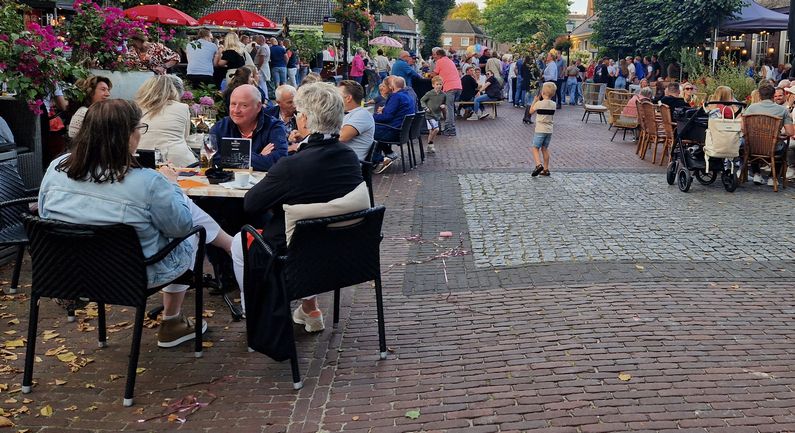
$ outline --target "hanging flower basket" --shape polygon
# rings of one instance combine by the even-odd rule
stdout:
[[[375,20],[373,16],[365,11],[354,7],[347,7],[343,8],[338,8],[334,10],[332,15],[338,22],[345,23],[353,23],[353,33],[352,37],[356,40],[367,38],[375,28]]]

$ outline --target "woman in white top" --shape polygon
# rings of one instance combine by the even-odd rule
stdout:
[[[160,75],[149,78],[138,91],[135,98],[143,113],[142,122],[149,125],[147,134],[143,135],[140,141],[139,148],[148,150],[159,149],[165,161],[169,161],[178,166],[185,167],[197,161],[196,157],[187,144],[187,138],[190,132],[190,115],[189,108],[186,104],[179,102],[180,94],[172,79],[168,76]]]
[[[82,105],[75,113],[72,117],[69,125],[68,132],[69,138],[74,138],[82,126],[83,120],[88,109],[94,103],[108,99],[111,95],[112,83],[108,78],[100,76],[90,76],[85,79],[77,82],[77,87],[81,89],[85,94]]]

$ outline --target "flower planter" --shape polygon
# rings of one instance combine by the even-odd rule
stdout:
[[[98,69],[89,69],[90,74],[109,78],[113,85],[111,92],[112,98],[121,99],[133,100],[137,91],[146,80],[155,74],[150,71],[131,71],[123,72]]]

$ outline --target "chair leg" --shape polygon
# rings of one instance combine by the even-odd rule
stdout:
[[[401,145],[400,147],[401,155],[402,171],[405,175],[406,171],[403,146]]]
[[[778,174],[776,168],[775,162],[775,158],[774,157],[771,161],[771,175],[773,178],[773,190],[774,192],[778,192]]]
[[[32,390],[32,378],[35,354],[35,348],[37,331],[39,308],[39,302],[40,298],[36,295],[32,295],[30,301],[28,331],[28,338],[26,351],[24,371],[22,385],[21,389],[23,394],[29,394]]]
[[[656,164],[657,152],[658,148],[659,140],[658,138],[655,138],[654,143],[653,158],[652,163],[653,165]]]
[[[7,292],[9,294],[13,294],[17,293],[17,291],[21,269],[22,261],[24,257],[25,246],[20,244],[17,248],[17,253],[16,260],[13,271],[11,285]]]
[[[339,320],[340,295],[340,289],[334,289],[333,312],[333,328],[337,328]]]
[[[409,152],[409,157],[410,159],[409,164],[412,169],[416,167],[417,166],[416,157],[416,152],[413,145],[413,140],[409,140],[406,144]]]
[[[586,114],[589,112],[585,111],[584,110],[583,115],[581,119],[581,123],[583,120],[584,122],[586,118]]]
[[[385,333],[384,312],[382,294],[382,286],[380,272],[375,279],[375,288],[377,308],[378,325],[379,339],[380,359],[386,359],[387,355],[387,351]]]
[[[136,373],[140,352],[140,345],[143,329],[143,324],[145,313],[145,306],[136,307],[136,312],[133,330],[133,337],[131,345],[130,358],[127,370],[127,378],[124,395],[123,406],[128,407],[133,406],[133,401]]]
[[[196,333],[195,340],[195,349],[194,356],[200,359],[203,355],[203,337],[202,333],[203,323],[203,295],[202,276],[201,272],[194,272],[195,312],[195,320],[194,324]],[[233,319],[235,316],[237,310],[233,312]]]
[[[106,324],[106,317],[105,304],[99,302],[97,303],[98,313],[98,347],[102,348],[107,347]]]
[[[294,390],[299,390],[303,387],[303,383],[300,376],[300,369],[299,371],[297,352],[294,347],[293,353],[290,359],[291,368],[293,381],[293,386]]]
[[[614,139],[619,130],[618,127],[614,132],[613,136],[611,137],[611,141],[612,143]]]
[[[418,136],[418,143],[420,154],[421,159],[421,163],[424,163],[425,158],[425,154],[422,141],[421,134],[419,138]]]

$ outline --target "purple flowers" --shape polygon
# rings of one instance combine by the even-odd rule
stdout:
[[[194,103],[190,107],[190,111],[194,114],[192,115],[197,116],[202,113],[203,108],[202,105]]]
[[[192,92],[188,91],[183,91],[185,92],[181,95],[181,99],[183,100],[187,100],[192,101],[194,98],[194,96]]]
[[[199,104],[203,106],[210,106],[214,105],[215,102],[212,97],[208,96],[204,96],[199,99]]]

